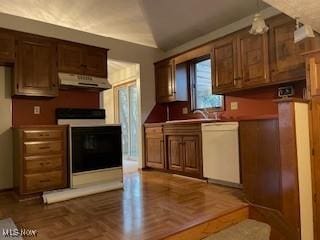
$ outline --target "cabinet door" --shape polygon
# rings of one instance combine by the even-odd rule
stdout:
[[[84,47],[80,46],[81,45],[63,44],[59,44],[58,47],[58,68],[59,72],[71,73],[78,74],[84,74],[85,70],[84,57]]]
[[[247,29],[240,33],[239,34],[239,56],[242,76],[241,79],[241,84],[243,87],[259,85],[269,82],[269,71],[268,48],[268,37],[267,33],[260,35],[250,35]]]
[[[17,64],[15,70],[16,71],[15,78],[15,85],[13,89],[15,95],[42,96],[57,96],[58,94],[57,74],[56,63],[56,47],[55,43],[45,39],[35,38],[30,37],[18,40]]]
[[[156,94],[157,102],[160,103],[175,101],[175,73],[174,60],[169,60],[171,61],[167,61],[159,63],[155,65],[155,72],[156,90]]]
[[[233,89],[238,85],[238,81],[240,80],[238,71],[239,73],[237,58],[237,52],[236,54],[237,48],[237,42],[234,36],[230,36],[232,37],[227,37],[217,41],[214,45],[211,56],[212,67],[213,91],[214,93],[227,92]]]
[[[14,62],[15,56],[15,39],[13,35],[13,34],[8,33],[4,32],[1,32],[0,35],[0,61],[3,62]]]
[[[294,43],[295,20],[292,19],[286,16],[282,16],[271,19],[269,23],[270,27],[269,33],[270,35],[269,46],[271,66],[271,81],[276,82],[292,81],[297,80],[305,79],[306,74],[305,69],[305,61],[301,54],[310,48],[308,40],[299,42],[300,43]]]
[[[107,77],[107,51],[104,49],[96,48],[92,47],[88,47],[86,48],[85,57],[85,74],[91,76],[103,77]]]
[[[320,96],[320,51],[319,53],[312,55],[307,58],[307,69],[308,67],[307,76],[307,82],[308,94],[312,96]]]
[[[146,140],[146,165],[149,167],[155,168],[164,169],[164,152],[163,137],[148,137],[147,135]]]
[[[167,148],[168,166],[169,170],[182,171],[183,171],[183,138],[180,136],[167,136]]]
[[[312,167],[313,173],[313,177],[314,191],[315,195],[314,200],[315,228],[316,233],[320,238],[320,203],[319,199],[320,189],[320,126],[320,97],[313,97],[311,102],[312,108],[311,112],[312,122],[312,128],[311,135],[312,139],[311,143],[312,143],[313,154],[312,159],[313,163]]]
[[[185,136],[184,138],[183,136],[184,156],[184,172],[192,174],[199,175],[200,173],[200,161],[201,157],[199,136]]]

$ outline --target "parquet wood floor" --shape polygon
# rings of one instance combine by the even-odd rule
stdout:
[[[49,239],[62,240],[83,240],[94,239],[98,240],[133,239],[150,239],[154,240],[159,239],[181,230],[242,207],[246,205],[241,199],[241,191],[217,186],[194,180],[179,177],[164,173],[154,172],[139,172],[125,176],[124,190],[120,190],[93,195],[50,205],[43,205],[39,199],[22,202],[15,200],[12,192],[0,193],[0,219],[11,217],[18,227],[30,228],[39,230],[37,239],[45,240]]]

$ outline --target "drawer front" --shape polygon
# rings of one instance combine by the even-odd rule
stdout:
[[[158,134],[161,134],[162,132],[162,127],[153,127],[151,128],[146,128],[145,131],[146,133],[151,134],[156,134],[154,133]]]
[[[54,172],[49,172],[45,174],[32,174],[24,175],[25,191],[27,193],[31,193],[45,191],[61,187],[63,187],[63,175],[62,171],[52,171]]]
[[[49,156],[47,157],[30,157],[25,158],[25,173],[29,174],[33,173],[37,173],[46,172],[57,170],[62,170],[63,164],[63,157],[61,156]]]
[[[24,140],[27,141],[33,140],[38,141],[36,140],[51,139],[62,139],[63,135],[63,131],[60,129],[56,129],[58,130],[27,130],[23,131]]]
[[[24,143],[25,147],[25,154],[28,155],[40,155],[47,154],[58,153],[62,152],[63,148],[62,147],[62,141],[48,141],[46,142],[26,142]]]

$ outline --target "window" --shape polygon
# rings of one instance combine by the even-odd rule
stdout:
[[[209,108],[218,109],[222,109],[224,103],[223,101],[224,99],[222,95],[216,95],[212,94],[212,88],[211,65],[211,59],[205,58],[207,59],[202,59],[195,62],[191,64],[192,84],[193,105],[193,109],[211,109]]]

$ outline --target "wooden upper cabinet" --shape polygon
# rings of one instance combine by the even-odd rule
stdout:
[[[271,70],[271,81],[276,82],[282,82],[298,80],[302,80],[306,78],[305,63],[305,59],[301,54],[311,48],[311,42],[307,40],[298,43],[294,43],[295,20],[285,15],[281,15],[273,18],[268,21],[269,28],[269,46]]]
[[[307,60],[306,62],[308,71],[307,72],[307,87],[309,98],[315,96],[320,96],[320,49],[319,51],[311,54],[307,56]]]
[[[213,47],[211,55],[212,69],[213,91],[215,93],[223,92],[237,87],[240,79],[239,73],[239,69],[237,55],[237,41],[234,35],[220,39],[213,44]]]
[[[15,39],[14,35],[8,32],[0,32],[0,62],[9,63],[10,63],[14,62],[15,58]]]
[[[145,152],[146,166],[149,167],[160,169],[164,169],[165,168],[164,147],[164,141],[163,137],[162,126],[158,126],[156,127],[146,127],[145,130]]]
[[[58,68],[59,72],[73,73],[76,74],[84,74],[84,58],[83,49],[82,47],[78,45],[66,44],[59,44],[58,47]]]
[[[241,76],[241,87],[247,87],[254,86],[266,83],[269,81],[269,75],[268,42],[268,37],[267,33],[260,35],[254,35],[250,34],[248,29],[246,29],[238,34],[238,42],[239,48],[238,52],[239,56]]]
[[[32,36],[28,37],[24,36],[19,38],[17,42],[17,60],[15,70],[15,78],[13,82],[13,94],[16,95],[39,96],[44,96],[53,97],[58,95],[58,90],[56,60],[56,45],[54,41],[44,38],[36,37]]]
[[[107,50],[98,48],[91,47],[87,47],[85,50],[85,55],[84,53],[85,59],[85,73],[86,75],[102,77],[106,77],[107,75]]]
[[[58,66],[59,72],[79,74],[94,76],[101,77],[107,77],[107,50],[105,49],[87,46],[79,45],[81,44],[63,43],[58,44]]]
[[[157,102],[160,103],[175,101],[175,70],[174,60],[170,60],[168,61],[160,62],[155,65],[155,74],[156,88],[156,92]]]

